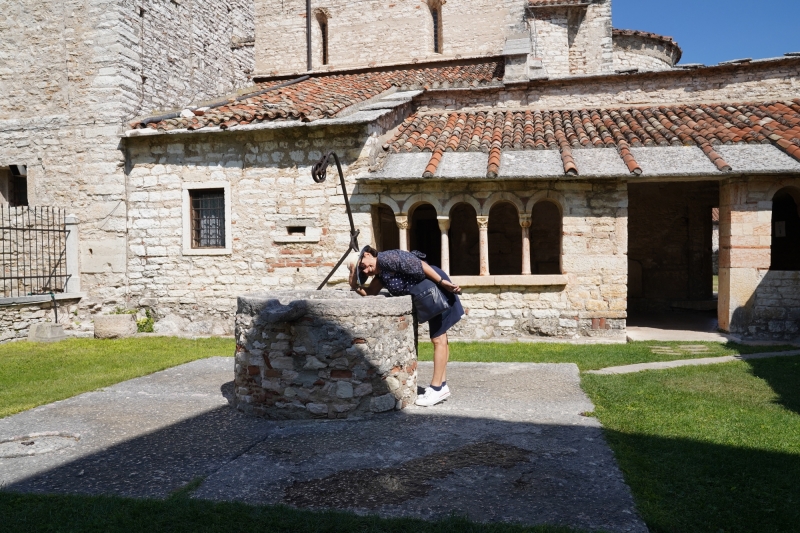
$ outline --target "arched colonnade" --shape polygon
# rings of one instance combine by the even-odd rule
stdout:
[[[480,199],[468,194],[440,197],[434,194],[416,194],[403,199],[395,196],[380,195],[378,205],[372,206],[377,245],[381,249],[419,250],[426,253],[428,262],[439,266],[450,275],[465,276],[556,274],[561,274],[562,219],[567,206],[564,197],[555,191],[541,191],[528,197],[522,197],[509,192],[497,192],[485,199]]]

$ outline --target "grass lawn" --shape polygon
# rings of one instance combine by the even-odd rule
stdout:
[[[162,337],[115,340],[74,339],[51,344],[20,342],[0,344],[0,418],[38,406],[195,360],[217,355],[232,356],[235,349],[234,339],[213,338],[196,340]]]
[[[632,490],[640,512],[652,533],[671,532],[800,532],[800,357],[788,357],[615,376],[583,375],[583,386],[596,405],[596,414],[605,427],[606,436]]]
[[[632,343],[612,345],[577,345],[561,343],[518,343],[510,344],[488,343],[450,343],[450,361],[473,362],[519,362],[542,363],[576,363],[582,371],[628,364],[744,354],[796,350],[797,346],[750,346],[733,343],[695,342],[632,342]],[[425,361],[433,361],[433,344],[421,340],[419,344],[419,359]],[[682,348],[680,346],[701,346],[707,347],[708,352],[699,354]],[[654,347],[669,347],[673,354],[652,352]],[[662,352],[667,350],[656,350]]]
[[[476,524],[460,518],[453,518],[437,522],[428,522],[412,519],[385,519],[348,513],[303,511],[280,506],[252,506],[236,503],[213,503],[189,499],[185,494],[164,501],[127,499],[107,497],[18,495],[0,492],[0,514],[3,518],[3,531],[10,533],[59,532],[148,533],[156,532],[223,533],[257,531],[263,533],[352,533],[415,533],[578,533],[573,529],[546,526],[525,528],[517,526],[498,524]]]

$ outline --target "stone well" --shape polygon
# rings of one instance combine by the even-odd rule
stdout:
[[[344,418],[401,409],[415,401],[417,371],[416,330],[410,297],[387,298],[380,296],[363,298],[349,291],[290,291],[263,293],[239,296],[236,320],[235,405],[243,412],[275,419],[328,418]]]

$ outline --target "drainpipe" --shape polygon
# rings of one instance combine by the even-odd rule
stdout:
[[[306,12],[307,52],[307,71],[311,72],[312,68],[312,60],[311,37],[311,0],[306,0]]]

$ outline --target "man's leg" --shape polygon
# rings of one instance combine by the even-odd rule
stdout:
[[[434,366],[433,377],[431,381],[431,385],[439,388],[446,379],[446,368],[449,357],[449,346],[446,332],[438,337],[431,339],[434,347]]]

